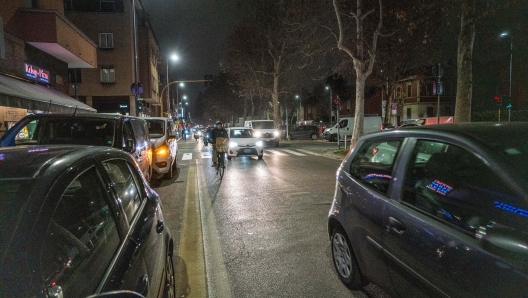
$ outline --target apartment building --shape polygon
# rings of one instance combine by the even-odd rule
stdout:
[[[97,67],[90,69],[75,69],[70,72],[70,80],[75,87],[70,90],[70,94],[101,112],[127,114],[141,116],[160,116],[159,78],[158,74],[159,46],[140,0],[64,0],[64,10],[67,17],[88,36],[98,42],[97,55]],[[136,71],[134,58],[134,12],[136,17],[137,55],[137,80],[143,87],[143,91],[136,99],[130,88],[136,79]],[[137,11],[133,12],[133,1]]]
[[[95,69],[97,62],[96,44],[64,15],[63,1],[53,0],[10,0],[0,2],[0,135],[10,126],[29,113],[52,112],[73,113],[96,112],[96,110],[80,102],[69,96],[70,88],[68,81],[68,73],[70,69]]]

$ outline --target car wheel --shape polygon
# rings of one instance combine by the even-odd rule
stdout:
[[[171,255],[167,255],[166,268],[166,287],[164,295],[164,298],[172,298],[176,297],[176,285],[174,267],[173,260]]]
[[[331,240],[332,256],[335,268],[342,282],[349,288],[353,290],[359,290],[364,286],[359,269],[357,261],[354,254],[349,240],[344,231],[340,226],[333,231]]]
[[[332,142],[337,142],[337,135],[332,135],[330,139],[331,139]]]
[[[258,160],[262,160],[263,159],[263,155],[258,155]]]
[[[314,134],[311,135],[312,140],[317,140],[318,139],[318,135],[314,133]]]
[[[233,158],[231,156],[227,156],[227,160],[231,160]]]

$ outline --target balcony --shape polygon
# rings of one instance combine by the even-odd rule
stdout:
[[[5,27],[5,31],[23,40],[29,44],[53,56],[62,61],[68,63],[68,68],[93,68],[97,67],[97,59],[96,53],[97,45],[64,16],[60,14],[55,10],[23,9],[19,9]]]

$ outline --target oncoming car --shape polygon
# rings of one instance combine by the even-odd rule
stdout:
[[[256,137],[252,129],[245,127],[234,127],[227,129],[229,136],[230,141],[229,146],[227,157],[230,161],[232,157],[247,156],[257,156],[260,161],[263,157],[264,152],[263,145],[263,141]]]

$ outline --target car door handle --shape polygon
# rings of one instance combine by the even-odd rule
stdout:
[[[391,230],[397,233],[398,234],[402,234],[405,232],[406,226],[400,221],[392,217],[389,217],[389,224],[387,227],[387,232],[390,232]]]
[[[164,229],[164,222],[162,220],[158,220],[156,227],[156,231],[158,234],[162,232]]]
[[[142,278],[141,276],[139,283],[138,281],[137,290],[137,292],[146,297],[148,293],[149,289],[149,281],[148,274],[144,274]]]

